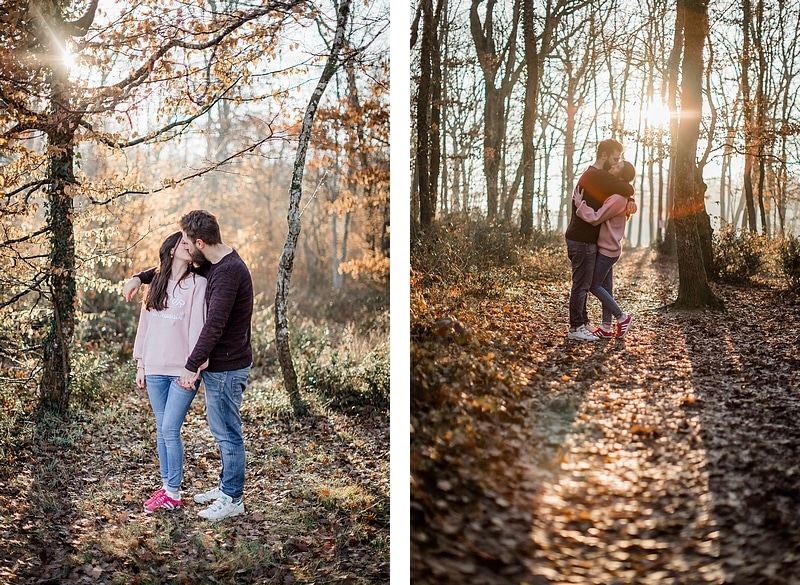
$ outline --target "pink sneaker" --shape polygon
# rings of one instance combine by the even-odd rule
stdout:
[[[626,318],[622,321],[617,323],[617,329],[616,338],[624,338],[632,322],[632,317],[629,313]]]
[[[181,499],[175,500],[168,496],[165,490],[161,489],[159,494],[158,492],[149,500],[144,505],[144,511],[147,513],[151,513],[159,508],[163,508],[167,510],[172,510],[180,508],[182,504]]]
[[[150,505],[163,494],[166,492],[165,488],[160,488],[152,494],[150,498],[145,501],[144,504],[145,508],[146,508]]]

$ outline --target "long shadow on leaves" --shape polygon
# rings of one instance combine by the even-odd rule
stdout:
[[[526,348],[502,344],[476,345],[461,349],[436,347],[436,342],[417,334],[418,344],[412,349],[411,400],[412,416],[411,461],[412,480],[411,497],[412,582],[419,583],[489,583],[501,585],[531,578],[524,566],[531,553],[530,528],[541,469],[557,474],[559,453],[588,389],[614,350],[609,346],[580,344],[550,335],[539,336]]]
[[[685,331],[707,460],[707,469],[715,519],[719,527],[719,552],[727,584],[758,585],[786,583],[785,576],[800,574],[800,464],[800,384],[797,377],[798,366],[796,330],[787,334],[786,319],[796,320],[800,307],[777,293],[754,299],[752,289],[733,289],[726,318],[690,317],[686,319]]]

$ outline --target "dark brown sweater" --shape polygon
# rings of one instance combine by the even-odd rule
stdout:
[[[208,372],[220,372],[240,369],[251,366],[253,357],[251,343],[251,321],[253,309],[253,285],[249,270],[237,252],[234,250],[215,264],[208,265],[197,271],[208,279],[205,298],[206,306],[206,320],[197,342],[185,365],[187,369],[195,373],[208,358],[209,362]],[[156,269],[151,269],[136,275],[143,284],[150,284]]]
[[[616,177],[610,173],[591,166],[581,175],[578,181],[578,186],[584,189],[584,200],[594,211],[598,210],[609,196],[617,194],[627,197],[633,196],[634,189],[632,185]],[[597,243],[601,225],[594,226],[581,219],[576,213],[576,204],[572,201],[572,212],[570,222],[565,233],[566,239],[580,242]]]

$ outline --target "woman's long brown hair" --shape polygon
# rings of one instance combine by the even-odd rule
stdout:
[[[160,264],[157,268],[153,280],[149,286],[145,300],[145,309],[152,309],[159,311],[166,309],[168,296],[167,289],[171,275],[172,259],[171,253],[176,247],[180,241],[182,234],[179,230],[167,237],[162,244],[159,252]],[[191,273],[188,266],[186,272],[177,280],[181,281]]]

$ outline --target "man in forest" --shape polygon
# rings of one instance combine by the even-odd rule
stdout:
[[[219,485],[210,491],[193,496],[196,503],[211,505],[199,512],[199,516],[211,520],[216,520],[245,513],[243,494],[245,478],[245,452],[240,413],[243,392],[246,388],[253,357],[251,343],[251,321],[253,309],[253,284],[249,270],[236,251],[222,242],[216,217],[204,210],[193,210],[181,218],[182,244],[201,268],[197,271],[207,278],[206,296],[206,319],[197,342],[189,357],[178,383],[185,388],[191,388],[201,374],[201,365],[208,361],[208,366],[202,370],[209,427],[219,447],[222,463]],[[124,285],[123,294],[129,302],[142,284],[150,284],[156,269],[150,269],[135,276]]]
[[[601,226],[593,226],[577,216],[575,200],[572,200],[570,221],[565,234],[568,256],[571,262],[572,274],[572,285],[569,298],[569,325],[568,338],[587,341],[596,341],[595,328],[588,319],[587,304],[587,296],[591,287],[597,253],[597,242]],[[583,191],[583,199],[594,211],[598,210],[609,196],[617,194],[629,197],[633,195],[632,185],[612,175],[608,170],[620,161],[623,150],[622,144],[614,139],[606,139],[599,143],[596,154],[596,160],[580,177],[575,189]]]

